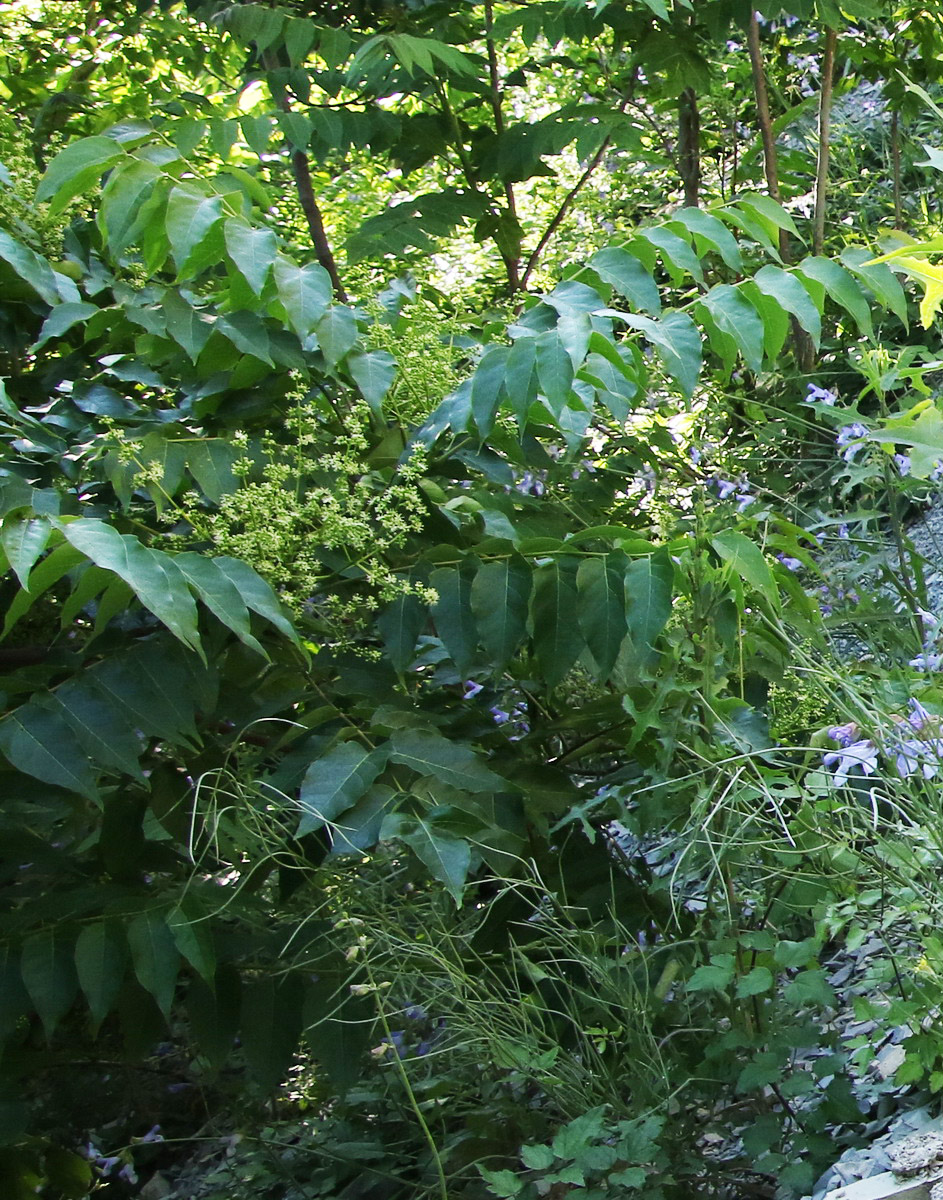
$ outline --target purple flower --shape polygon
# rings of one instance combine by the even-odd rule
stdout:
[[[910,456],[900,453],[895,453],[894,460],[898,467],[899,472],[902,477],[908,476],[911,472],[912,466]]]
[[[861,448],[861,444],[848,444],[852,442],[858,442],[868,435],[868,428],[859,422],[855,422],[841,428],[836,436],[836,443],[838,447],[845,447],[842,456],[846,462],[851,462],[857,452]]]
[[[776,556],[779,561],[791,571],[795,572],[801,569],[804,564],[797,558],[785,555],[780,553]]]
[[[832,406],[836,403],[837,397],[832,391],[824,389],[810,383],[807,386],[807,402],[820,402]]]
[[[510,715],[508,712],[497,707],[493,707],[490,709],[496,724],[502,724],[507,723],[510,719]]]
[[[734,482],[717,478],[715,482],[718,488],[718,493],[719,499],[724,500],[737,491],[738,485]]]
[[[918,670],[930,672],[939,671],[943,662],[943,658],[940,654],[924,651],[909,661],[909,665]]]
[[[854,722],[849,722],[843,725],[832,727],[827,730],[827,734],[830,739],[838,743],[839,747],[846,748],[854,742],[858,734],[858,725]]]
[[[847,540],[849,537],[849,528],[847,523],[841,523],[838,527],[838,537],[843,540]]]
[[[836,751],[827,753],[823,757],[823,765],[827,768],[835,768],[833,781],[836,786],[841,786],[846,782],[850,771],[855,767],[860,767],[864,775],[871,775],[877,768],[878,750],[874,743],[865,739],[851,744]]]
[[[738,512],[742,513],[755,498],[747,493],[738,493],[736,497]]]
[[[472,698],[479,694],[483,689],[483,685],[477,683],[471,680],[469,680],[464,683],[465,691],[463,694],[463,700],[467,700]]]

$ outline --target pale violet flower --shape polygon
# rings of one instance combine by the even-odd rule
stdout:
[[[855,422],[841,428],[836,436],[837,447],[844,448],[842,456],[846,462],[851,462],[857,452],[861,447],[860,440],[868,436],[868,428],[859,422]]]
[[[831,406],[835,405],[837,398],[833,392],[810,383],[807,388],[808,393],[806,398],[808,402],[819,402]]]
[[[908,476],[911,472],[912,466],[910,456],[900,453],[895,453],[894,460],[898,467],[899,472],[902,477]]]
[[[855,767],[860,767],[864,775],[872,775],[877,770],[878,747],[869,740],[861,740],[833,752],[826,753],[823,757],[823,763],[826,768],[834,768],[833,781],[836,786],[841,786],[846,782],[850,772]]]
[[[930,672],[939,671],[943,662],[943,655],[924,651],[909,661],[909,665],[918,670]]]

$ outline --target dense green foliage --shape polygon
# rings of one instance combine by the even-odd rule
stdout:
[[[0,3],[0,541],[4,619],[0,639],[0,1170],[5,1196],[130,1195],[148,1178],[193,1197],[405,1197],[802,1196],[841,1150],[881,1128],[900,1089],[943,1090],[943,1046],[935,1025],[943,960],[939,928],[941,655],[932,568],[914,549],[909,520],[933,496],[943,454],[936,317],[943,295],[935,227],[939,13],[826,2],[750,11],[719,0],[344,3],[75,5]],[[868,1071],[882,1036],[903,1040],[896,1073]]]

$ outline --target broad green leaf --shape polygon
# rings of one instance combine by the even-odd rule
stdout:
[[[226,219],[224,229],[225,243],[227,252],[254,295],[261,296],[271,273],[277,252],[277,237],[271,229],[254,226],[239,218]]]
[[[317,29],[312,19],[304,18],[288,17],[285,24],[284,37],[285,47],[292,65],[296,66],[304,62],[312,48],[317,37]]]
[[[310,264],[301,268],[279,254],[275,259],[274,272],[278,299],[284,311],[289,324],[301,339],[306,339],[326,311],[331,301],[332,293],[330,278],[325,270],[318,264]]]
[[[683,281],[685,274],[692,276],[698,283],[703,283],[703,273],[699,259],[687,241],[663,226],[654,226],[639,230],[637,236],[659,250],[666,267],[676,285]]]
[[[210,916],[194,898],[193,894],[189,893],[183,897],[179,904],[167,915],[167,923],[177,949],[185,960],[191,965],[208,984],[212,984],[216,971],[216,954],[212,934],[213,925]]]
[[[271,368],[275,365],[271,356],[271,342],[268,330],[263,321],[256,313],[243,310],[219,316],[216,323],[216,331],[225,337],[241,352],[259,359]]]
[[[179,644],[164,636],[135,645],[122,652],[113,654],[87,672],[85,679],[104,694],[109,703],[125,714],[129,721],[149,737],[158,737],[177,744],[196,736],[195,707],[199,703],[198,672],[202,668],[197,660],[180,649]]]
[[[736,998],[741,999],[762,994],[771,990],[774,982],[772,973],[767,967],[757,966],[738,979],[736,990]]]
[[[809,256],[799,263],[797,269],[802,275],[817,282],[823,286],[833,301],[845,309],[854,319],[861,333],[869,338],[873,333],[870,307],[860,285],[850,273],[835,260],[823,257]]]
[[[901,416],[886,418],[882,421],[883,428],[870,431],[869,440],[887,445],[899,444],[908,447],[911,464],[911,473],[914,478],[924,479],[931,475],[943,459],[943,415],[934,404],[921,402]]]
[[[0,529],[0,543],[10,566],[17,576],[22,587],[28,589],[28,580],[30,572],[47,545],[52,529],[49,519],[40,517],[13,515],[5,518]]]
[[[51,339],[63,336],[72,327],[100,311],[96,306],[85,302],[71,302],[57,305],[45,320],[38,339],[32,349],[37,351]]]
[[[233,583],[246,606],[272,624],[287,638],[296,644],[300,644],[298,634],[286,616],[279,601],[270,585],[245,562],[225,556],[219,556],[213,560],[221,572]]]
[[[240,123],[246,143],[255,154],[262,156],[269,153],[272,149],[271,140],[275,124],[274,118],[266,113],[262,115],[248,115],[240,118]]]
[[[597,666],[599,681],[605,680],[611,671],[628,629],[625,602],[625,573],[628,563],[626,556],[619,551],[598,557],[588,557],[581,562],[577,572],[577,585],[579,593],[578,617],[583,636]]]
[[[634,644],[643,653],[654,648],[655,640],[664,628],[671,613],[674,578],[674,568],[667,550],[662,549],[652,555],[639,558],[629,562],[626,568],[624,579],[628,626]]]
[[[384,747],[372,750],[355,741],[345,741],[334,747],[310,765],[301,784],[299,803],[302,813],[295,836],[300,837],[334,821],[360,800],[386,766],[389,751]]]
[[[124,157],[125,152],[120,143],[111,138],[99,135],[72,142],[53,158],[39,184],[36,195],[37,202],[51,201],[49,212],[51,216],[56,215],[76,196],[101,177],[104,172]]]
[[[277,114],[277,120],[280,130],[285,137],[290,149],[306,151],[312,136],[313,128],[313,122],[307,114],[294,111],[284,111]]]
[[[733,339],[749,369],[755,373],[761,369],[764,349],[764,326],[760,316],[755,308],[742,296],[737,288],[724,284],[719,284],[711,288],[699,301],[709,312],[715,324],[724,334]]]
[[[374,848],[379,840],[383,821],[399,797],[392,787],[382,784],[375,784],[330,827],[331,855],[361,854]]]
[[[233,581],[220,568],[216,560],[194,552],[185,552],[175,556],[174,561],[184,578],[208,609],[247,646],[266,658],[265,650],[251,632],[248,609]]]
[[[436,590],[438,600],[431,610],[438,635],[460,673],[467,672],[474,658],[478,642],[478,633],[471,603],[472,580],[467,572],[455,567],[443,567],[432,571],[429,584]]]
[[[0,230],[0,259],[6,262],[20,278],[28,284],[45,303],[55,306],[60,300],[58,277],[48,262],[34,251]]]
[[[15,768],[40,780],[94,799],[97,795],[96,778],[83,748],[63,716],[28,703],[10,713],[0,721],[0,751]]]
[[[658,315],[661,309],[659,292],[652,276],[637,258],[624,248],[612,246],[596,252],[590,259],[588,264],[605,282],[610,284],[640,312]]]
[[[519,426],[523,428],[526,423],[529,410],[536,397],[536,356],[535,339],[528,336],[520,336],[513,342],[508,352],[506,363],[504,385],[511,407]]]
[[[211,984],[207,984],[201,977],[195,976],[190,980],[186,990],[185,1004],[188,1018],[201,1056],[205,1058],[214,1070],[222,1066],[232,1049],[239,1026],[240,978],[233,968],[224,966],[218,969]]]
[[[145,747],[124,711],[95,689],[92,683],[93,672],[86,672],[61,684],[52,695],[43,698],[43,707],[64,718],[78,739],[90,762],[101,768],[111,768],[143,781],[144,777],[138,761]]]
[[[577,564],[575,559],[559,558],[537,568],[534,574],[534,592],[532,604],[532,623],[534,647],[538,663],[548,686],[553,687],[563,679],[583,650],[585,645],[580,629],[580,622],[573,618],[579,611],[576,577]]]
[[[711,990],[724,991],[734,979],[735,971],[735,960],[733,955],[729,954],[718,955],[713,956],[711,964],[698,967],[687,982],[686,987],[688,991]]]
[[[94,1033],[112,1009],[125,977],[128,952],[117,921],[101,921],[84,927],[78,935],[75,948],[75,962],[79,983],[88,1003]]]
[[[484,352],[472,378],[471,387],[471,399],[472,413],[481,438],[486,438],[493,428],[495,417],[503,397],[506,366],[509,355],[509,348],[502,346],[489,346]]]
[[[185,645],[198,649],[200,643],[195,603],[172,557],[145,547],[133,535],[121,535],[111,526],[96,519],[80,519],[63,525],[62,530],[67,541],[98,565],[114,572],[132,588],[143,606],[149,609]]]
[[[382,403],[396,377],[398,369],[395,359],[385,350],[375,350],[364,353],[355,353],[348,356],[346,362],[346,368],[374,415],[382,417],[383,412]]]
[[[522,558],[515,558],[486,563],[478,570],[472,585],[471,603],[483,645],[491,656],[495,669],[501,669],[513,655],[525,635],[532,580],[531,570]]]
[[[126,930],[135,975],[142,987],[152,995],[164,1016],[168,1018],[174,997],[180,962],[180,955],[172,933],[163,914],[152,909],[139,914],[128,923]]]
[[[195,308],[176,291],[169,288],[164,294],[162,307],[166,322],[167,333],[180,345],[194,363],[197,360],[214,330],[215,318],[208,313]]]
[[[534,341],[536,367],[539,389],[546,399],[549,407],[554,416],[559,418],[570,397],[574,372],[572,361],[556,329],[541,333]]]
[[[694,236],[697,243],[717,252],[728,267],[735,271],[741,271],[743,265],[739,247],[736,240],[727,228],[718,218],[700,208],[686,207],[676,211],[672,216],[672,223],[680,223]]]
[[[841,263],[866,284],[881,305],[894,313],[907,328],[908,322],[906,297],[900,284],[894,274],[886,264],[872,262],[873,255],[865,248],[858,246],[848,246],[840,254]]]
[[[45,930],[26,939],[22,945],[21,960],[21,971],[24,984],[43,1025],[47,1040],[51,1038],[59,1022],[71,1007],[78,990],[78,981],[72,955],[72,949],[64,936],[51,930]]]
[[[332,304],[317,323],[315,331],[320,349],[329,368],[334,368],[349,352],[357,342],[358,332],[357,322],[353,311],[345,305]]]
[[[187,445],[187,468],[207,499],[217,505],[222,497],[236,490],[238,482],[233,472],[233,465],[242,454],[231,442],[219,438],[204,438]]]
[[[435,827],[432,823],[418,816],[403,819],[401,826],[397,830],[397,836],[410,847],[435,878],[445,885],[457,904],[460,904],[471,861],[471,848],[467,841]]]
[[[780,204],[769,196],[758,193],[750,193],[737,198],[736,205],[742,208],[752,210],[758,219],[762,220],[771,228],[784,230],[801,241],[802,237],[791,216]]]
[[[605,1121],[605,1106],[597,1106],[571,1120],[557,1132],[552,1143],[553,1152],[558,1157],[565,1160],[578,1160],[586,1151],[588,1144],[603,1136]]]
[[[507,790],[507,783],[487,766],[471,748],[433,731],[396,730],[391,737],[391,761],[405,765],[423,777],[433,777],[450,786],[474,793]]]
[[[753,275],[753,281],[760,291],[772,297],[787,311],[795,317],[799,324],[811,337],[817,348],[821,337],[821,319],[819,310],[809,292],[803,285],[798,275],[768,264]]]
[[[763,324],[764,350],[767,359],[770,363],[775,362],[782,350],[790,330],[790,316],[779,302],[760,290],[751,279],[747,279],[737,286],[740,292],[754,307],[761,315]]]
[[[545,1170],[552,1166],[556,1157],[552,1149],[546,1145],[523,1145],[521,1149],[521,1159],[525,1167],[532,1170]]]
[[[722,560],[726,563],[745,581],[755,588],[767,599],[774,609],[778,610],[780,606],[779,594],[769,566],[761,550],[750,538],[736,530],[725,530],[711,537],[711,544]]]
[[[162,175],[158,167],[147,160],[134,158],[118,165],[112,170],[102,193],[97,216],[97,224],[112,255],[116,257],[122,254],[138,235],[143,207]]]
[[[166,232],[176,264],[178,279],[193,274],[207,264],[205,255],[207,245],[215,228],[222,219],[222,196],[207,194],[188,184],[182,184],[173,188],[169,195],[166,213]]]
[[[377,619],[376,625],[384,644],[388,658],[399,673],[406,672],[415,657],[418,638],[428,619],[427,610],[415,595],[402,594],[389,603]]]
[[[303,993],[300,980],[296,974],[282,975],[275,977],[262,975],[247,983],[243,992],[240,1034],[242,1048],[252,1079],[264,1092],[272,1091],[285,1077],[301,1032]]]
[[[669,374],[678,384],[685,398],[689,399],[692,395],[700,373],[702,347],[700,335],[694,323],[687,314],[676,311],[669,311],[660,318],[652,319],[640,315],[626,314],[620,315],[626,324],[641,331],[656,348]]]
[[[800,971],[783,989],[783,998],[789,1004],[798,1007],[808,1005],[836,1008],[839,1004],[836,995],[828,980],[825,971],[819,968]]]

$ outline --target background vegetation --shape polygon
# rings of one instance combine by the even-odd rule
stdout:
[[[722,0],[352,0],[348,3],[15,3],[0,3],[0,538],[4,621],[0,646],[0,1173],[4,1196],[392,1198],[802,1196],[838,1155],[943,1090],[943,1040],[939,1035],[943,588],[933,539],[914,531],[943,474],[940,338],[941,11],[862,2],[749,7]]]

